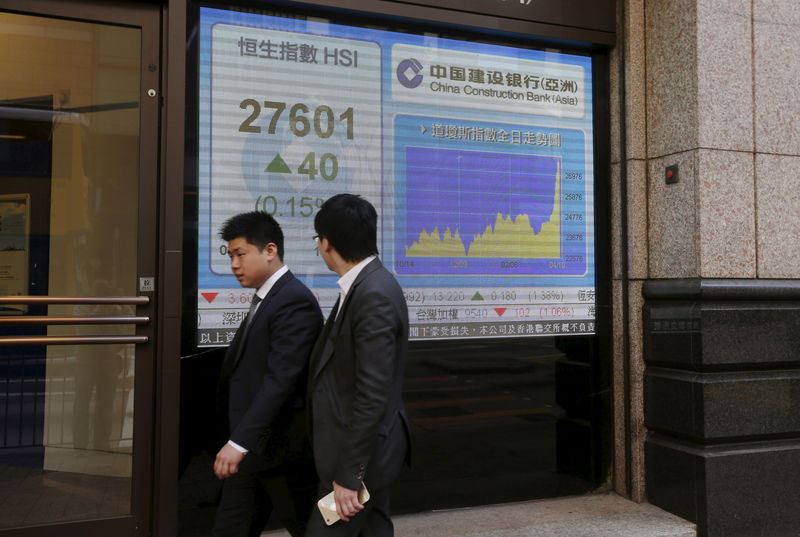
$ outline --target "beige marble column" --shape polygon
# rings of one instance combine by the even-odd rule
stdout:
[[[800,278],[800,88],[797,83],[800,75],[800,3],[793,0],[753,0],[753,74],[755,149],[755,172],[757,268],[758,278]]]
[[[756,278],[754,157],[753,152],[752,21],[750,0],[649,0],[646,9],[647,131],[650,278],[702,277],[707,278]],[[680,183],[666,185],[663,168],[672,165],[680,166]]]

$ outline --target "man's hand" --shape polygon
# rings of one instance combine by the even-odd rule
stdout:
[[[218,479],[225,479],[237,473],[239,465],[246,454],[240,452],[228,444],[225,444],[216,456],[214,467],[214,472]]]
[[[343,521],[348,522],[350,517],[355,515],[365,507],[359,502],[358,491],[345,488],[339,485],[334,481],[333,483],[334,497],[337,512]]]

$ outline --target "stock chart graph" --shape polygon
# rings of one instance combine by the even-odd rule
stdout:
[[[501,258],[560,258],[560,242],[559,159],[555,157],[432,148],[409,147],[406,151],[407,195],[406,231],[406,257]]]
[[[427,147],[411,145],[405,147],[403,167],[405,176],[403,249],[398,254],[397,271],[404,274],[442,274],[485,275],[562,274],[575,269],[565,262],[565,231],[569,229],[563,218],[562,159],[557,155],[463,149],[448,147]]]

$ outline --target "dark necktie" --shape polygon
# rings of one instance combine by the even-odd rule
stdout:
[[[244,342],[251,322],[258,304],[262,300],[258,295],[254,295],[247,315],[240,325],[229,353],[227,354],[223,364],[222,375],[227,378],[231,373],[242,353],[244,348]]]
[[[259,303],[263,300],[256,294],[254,294],[251,303],[248,313],[244,321],[244,331],[243,336],[247,331],[254,315],[257,307]]]

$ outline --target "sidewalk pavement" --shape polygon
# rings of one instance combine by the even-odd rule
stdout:
[[[573,497],[430,512],[393,517],[396,537],[696,537],[695,525],[647,503],[637,504],[612,493]],[[264,532],[261,537],[290,537],[285,531]]]

